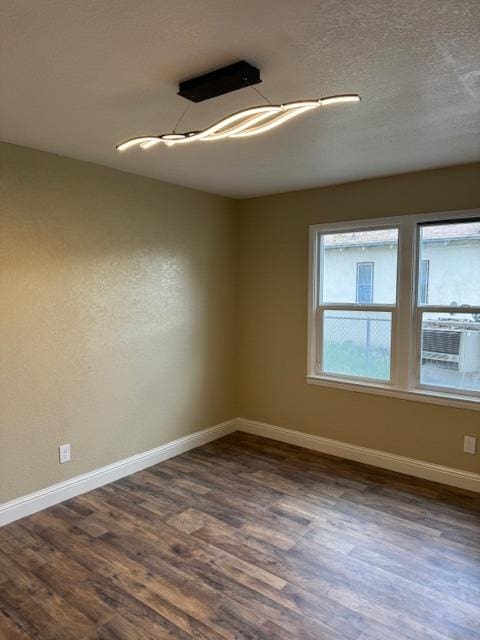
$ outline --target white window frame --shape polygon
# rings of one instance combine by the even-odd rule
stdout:
[[[480,217],[480,209],[465,210],[406,215],[320,224],[310,226],[309,274],[307,382],[311,384],[367,393],[371,393],[480,411],[480,394],[476,392],[458,392],[450,388],[431,387],[420,383],[421,312],[439,312],[443,311],[465,313],[465,307],[438,306],[418,303],[419,237],[419,225],[423,222],[437,222]],[[397,277],[396,304],[337,304],[322,301],[319,280],[321,254],[319,241],[322,234],[374,230],[384,228],[399,228],[397,263]],[[318,350],[322,348],[320,320],[325,309],[366,311],[388,311],[392,313],[391,368],[390,382],[371,379],[347,376],[336,374],[319,374],[317,370]],[[480,307],[468,307],[468,313],[480,313]]]

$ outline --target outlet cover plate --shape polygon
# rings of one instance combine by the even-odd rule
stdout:
[[[477,443],[477,439],[476,436],[472,436],[466,435],[464,437],[464,452],[470,454],[476,454]]]
[[[71,444],[64,444],[59,446],[59,460],[60,464],[63,464],[68,462],[71,460],[70,445]]]

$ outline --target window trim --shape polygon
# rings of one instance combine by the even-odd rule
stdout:
[[[308,317],[307,382],[316,385],[387,396],[480,411],[480,396],[467,393],[457,393],[449,389],[420,385],[417,381],[417,370],[416,356],[419,351],[417,322],[423,311],[435,310],[429,305],[418,304],[419,234],[419,224],[427,222],[435,223],[450,220],[480,218],[480,209],[450,211],[401,215],[379,218],[349,220],[311,225],[309,230]],[[320,234],[348,232],[354,230],[364,230],[381,229],[387,227],[399,227],[397,265],[397,296],[395,305],[353,304],[356,310],[374,310],[380,306],[378,310],[397,309],[397,313],[392,313],[391,380],[385,383],[374,380],[316,373],[316,357],[318,326],[318,313],[320,289],[318,262],[320,253],[318,239]],[[322,308],[352,308],[352,304],[346,305],[322,302]],[[407,350],[400,347],[406,344],[410,345]]]

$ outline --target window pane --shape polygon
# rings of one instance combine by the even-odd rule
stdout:
[[[383,229],[377,230],[327,234],[322,235],[321,250],[321,302],[352,303],[358,302],[382,304],[395,304],[396,298],[398,229]],[[375,273],[375,282],[372,281]]]
[[[421,353],[420,380],[422,384],[445,387],[460,390],[480,391],[480,315],[465,314],[431,313],[422,313]]]
[[[327,373],[386,380],[390,380],[391,324],[391,313],[385,312],[350,311],[336,311],[330,310],[324,312],[323,325],[323,372]]]
[[[418,291],[420,304],[443,305],[459,306],[465,304],[473,306],[480,306],[480,219],[478,222],[448,223],[420,226],[420,256],[421,264],[428,261],[428,299],[425,300],[424,267],[419,269],[419,282]]]

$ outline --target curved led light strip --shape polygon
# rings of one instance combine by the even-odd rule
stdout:
[[[201,131],[195,131],[184,133],[171,133],[154,136],[141,136],[126,141],[116,146],[117,150],[122,151],[137,145],[144,149],[150,148],[160,143],[170,146],[198,141],[212,141],[231,137],[236,138],[258,135],[272,129],[305,112],[324,106],[341,103],[358,102],[362,99],[357,94],[346,94],[344,95],[330,96],[316,100],[307,100],[292,102],[281,105],[268,105],[249,108],[233,114],[223,119],[211,126]]]
[[[285,105],[281,113],[275,116],[265,123],[238,133],[234,133],[231,137],[244,137],[256,135],[263,133],[280,125],[292,118],[308,110],[316,108],[319,106],[318,102],[311,105],[298,106],[288,109],[289,105]]]

